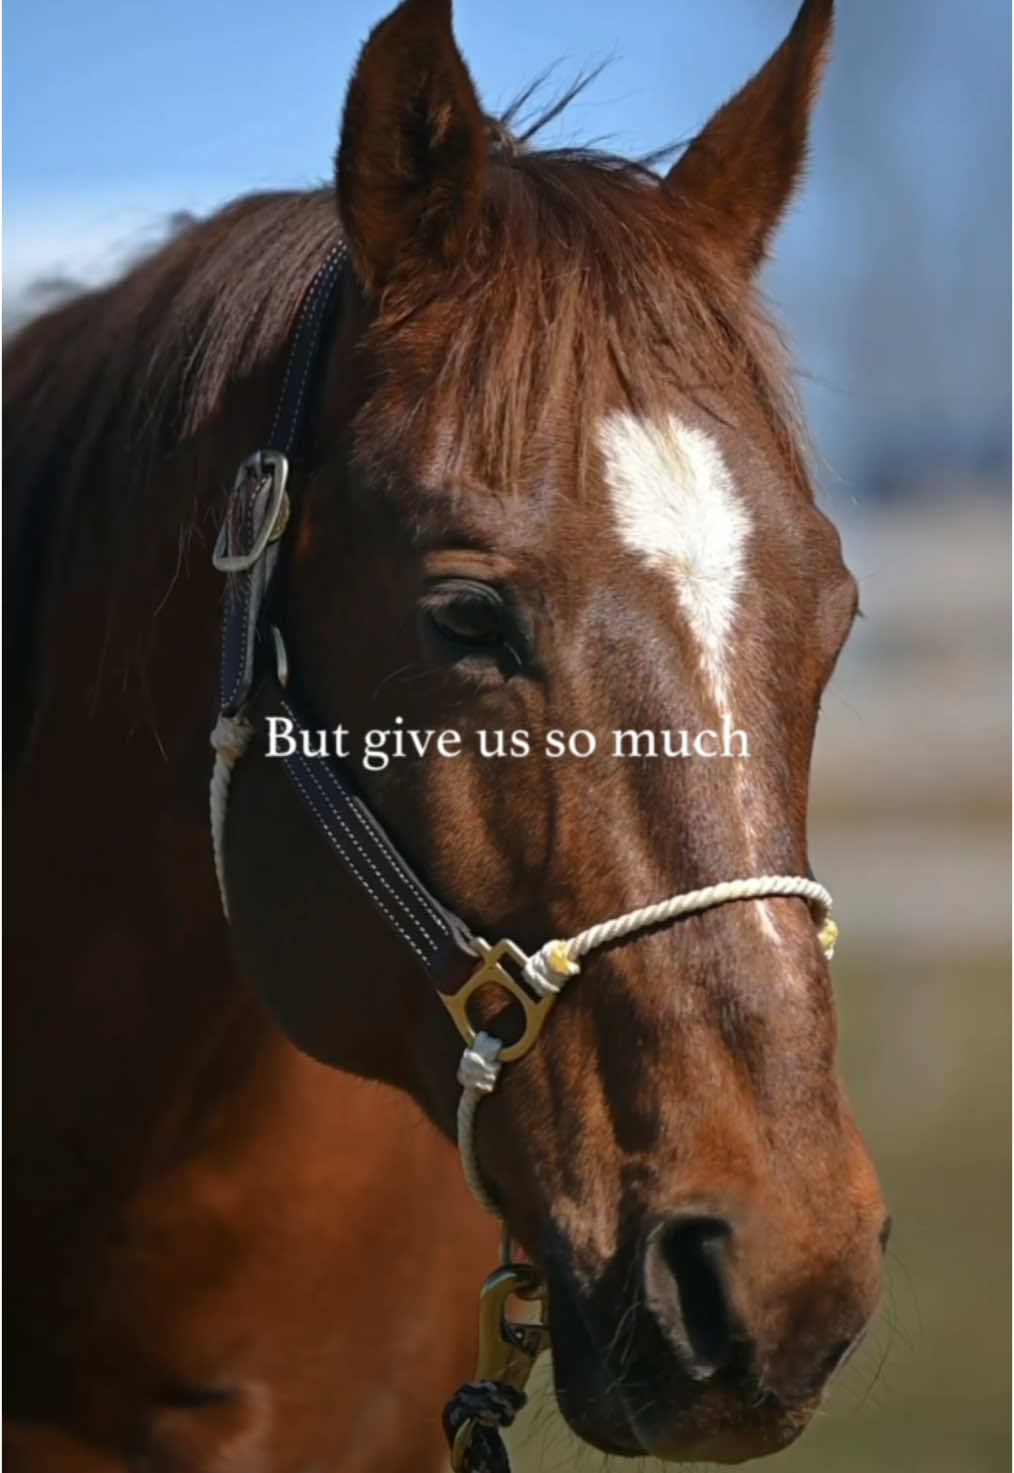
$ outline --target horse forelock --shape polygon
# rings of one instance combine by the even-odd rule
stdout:
[[[648,418],[671,410],[674,395],[699,400],[772,437],[790,470],[805,484],[805,443],[784,354],[759,300],[708,248],[696,220],[666,195],[660,180],[647,165],[584,149],[530,150],[494,143],[482,211],[466,250],[452,271],[395,275],[382,296],[368,339],[386,377],[399,387],[397,410],[381,422],[387,444],[417,436],[421,422],[437,420],[457,463],[444,470],[466,472],[505,492],[531,485],[547,444],[575,467],[567,485],[579,495],[604,415],[618,406]]]

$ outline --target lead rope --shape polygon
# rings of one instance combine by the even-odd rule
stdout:
[[[502,1439],[502,1431],[510,1427],[528,1399],[524,1392],[502,1382],[482,1380],[464,1384],[447,1403],[443,1413],[442,1424],[449,1446],[452,1450],[460,1434],[472,1423],[471,1432],[459,1465],[452,1464],[455,1473],[511,1473],[509,1455]]]

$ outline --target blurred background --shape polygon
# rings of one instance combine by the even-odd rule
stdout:
[[[889,1300],[864,1350],[846,1366],[823,1414],[799,1444],[767,1465],[791,1473],[1004,1473],[1010,1466],[1009,846],[1010,578],[1010,8],[1006,0],[840,0],[836,50],[815,120],[810,178],[778,240],[765,285],[799,361],[803,393],[821,456],[818,496],[843,531],[847,560],[862,583],[864,615],[825,699],[813,780],[813,867],[834,892],[843,932],[835,972],[841,1017],[843,1070],[894,1211]],[[130,0],[7,0],[4,11],[4,330],[78,286],[101,282],[166,233],[180,213],[204,213],[237,193],[327,181],[345,81],[360,44],[385,0],[199,0],[157,6]],[[561,0],[457,1],[456,32],[489,110],[496,111],[554,61],[550,91],[584,68],[609,65],[546,136],[549,141],[594,141],[631,156],[688,138],[768,55],[793,19],[795,0]],[[575,1448],[544,1393],[515,1445],[517,1473],[602,1469],[603,1459]]]

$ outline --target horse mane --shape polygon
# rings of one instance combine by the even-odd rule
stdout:
[[[133,547],[141,514],[168,519],[175,534],[204,517],[223,488],[191,462],[179,480],[182,504],[148,507],[151,480],[215,421],[230,390],[280,360],[302,296],[339,229],[333,189],[245,196],[204,221],[190,222],[113,284],[74,297],[23,326],[4,348],[6,663],[16,703],[33,661],[42,608],[84,561],[113,583]],[[533,420],[559,414],[563,402],[576,405],[579,454],[587,454],[592,423],[616,379],[634,407],[671,382],[689,394],[749,384],[749,394],[794,463],[799,464],[796,419],[778,344],[742,285],[707,260],[698,220],[684,219],[646,162],[627,162],[595,149],[532,149],[530,136],[561,107],[558,102],[520,138],[506,120],[490,121],[490,160],[486,204],[474,241],[453,282],[400,283],[385,296],[371,334],[380,354],[401,352],[411,318],[442,292],[453,304],[455,328],[435,386],[461,417],[461,441],[488,446],[490,473],[509,480],[523,465]]]
[[[207,435],[235,382],[255,378],[281,352],[307,285],[338,231],[332,190],[254,195],[234,201],[207,220],[187,224],[110,286],[81,293],[24,325],[4,347],[4,612],[5,688],[16,712],[32,703],[41,627],[48,607],[84,567],[112,588],[126,565],[150,540],[158,518],[168,519],[183,538],[207,516],[210,502],[223,490],[203,462]],[[153,473],[180,463],[177,505],[149,506]]]

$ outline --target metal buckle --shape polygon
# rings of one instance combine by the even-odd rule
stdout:
[[[493,1272],[486,1280],[480,1295],[479,1342],[475,1379],[496,1381],[523,1390],[536,1359],[550,1345],[550,1334],[547,1322],[547,1291],[540,1273],[532,1264],[510,1263]],[[512,1296],[540,1304],[540,1319],[536,1321],[509,1321],[506,1314],[507,1305]]]
[[[547,1296],[545,1284],[536,1268],[529,1264],[510,1263],[493,1272],[486,1280],[480,1294],[478,1352],[474,1381],[489,1381],[524,1391],[537,1358],[550,1344],[550,1334],[547,1322]],[[465,1467],[465,1459],[479,1419],[473,1418],[462,1424],[455,1438],[450,1455],[451,1468],[458,1473]],[[539,1303],[541,1316],[538,1321],[523,1322],[507,1320],[506,1308],[512,1296]]]
[[[438,993],[466,1044],[472,1046],[479,1030],[473,1027],[468,1015],[468,1004],[474,994],[483,986],[495,986],[507,992],[524,1009],[525,1027],[520,1039],[502,1048],[497,1055],[498,1061],[509,1062],[519,1059],[530,1050],[542,1031],[549,1011],[556,999],[556,993],[536,997],[500,963],[506,957],[519,969],[523,969],[528,960],[527,955],[510,940],[504,939],[492,946],[480,937],[472,937],[472,943],[480,959],[480,965],[454,994]]]
[[[269,544],[279,539],[283,535],[289,519],[289,505],[286,488],[289,466],[285,454],[272,450],[259,450],[243,461],[235,479],[232,496],[237,497],[249,476],[270,477],[271,483],[270,501],[261,528],[252,546],[247,552],[233,555],[228,555],[229,516],[228,512],[217,537],[212,557],[213,566],[220,572],[230,574],[249,571],[261,558]]]

